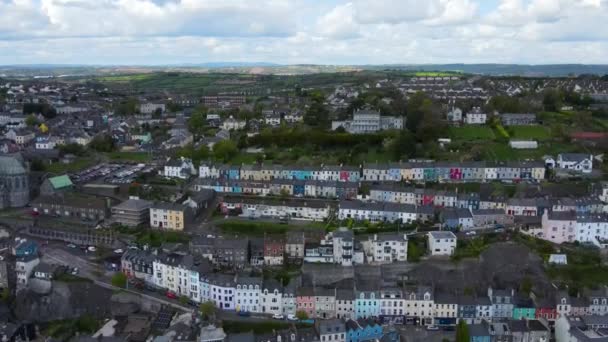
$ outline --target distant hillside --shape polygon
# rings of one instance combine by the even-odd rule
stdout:
[[[315,65],[311,64],[293,65],[284,65],[262,62],[208,62],[210,63],[149,66],[126,66],[48,65],[50,64],[0,66],[0,77],[20,77],[24,78],[37,77],[95,76],[119,75],[141,73],[169,72],[173,71],[195,73],[214,73],[294,75],[302,75],[322,73],[348,72],[365,70],[376,71],[388,71],[392,70],[404,72],[458,72],[462,73],[495,76],[559,77],[574,76],[585,74],[608,75],[608,65],[559,64],[551,65],[488,64],[444,64],[412,65],[404,64],[382,65]]]
[[[464,73],[485,75],[498,76],[531,76],[560,77],[587,74],[604,75],[608,74],[608,65],[561,64],[549,65],[530,65],[508,64],[431,64],[429,65],[392,65],[360,66],[363,68],[373,70],[400,70],[423,71],[455,71]]]

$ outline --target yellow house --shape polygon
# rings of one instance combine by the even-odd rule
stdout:
[[[400,172],[402,181],[403,180],[413,180],[414,176],[414,170],[410,167],[403,167],[405,168],[401,168]]]
[[[150,209],[150,226],[154,228],[170,230],[184,230],[186,222],[190,219],[190,208],[181,204],[160,202],[162,203],[155,203]]]

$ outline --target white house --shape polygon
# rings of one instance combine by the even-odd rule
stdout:
[[[284,120],[289,123],[296,123],[303,122],[303,119],[304,117],[302,113],[297,111],[290,111],[284,116]]]
[[[234,130],[239,130],[245,128],[246,124],[245,120],[236,119],[232,116],[231,116],[225,120],[222,124],[222,128],[225,130],[229,131]]]
[[[50,150],[55,149],[55,148],[57,144],[57,138],[55,137],[37,137],[36,140],[35,144],[35,148],[38,150]]]
[[[564,169],[577,171],[585,173],[591,173],[593,166],[593,156],[589,154],[573,153],[562,153],[564,154],[559,154],[556,163],[557,167]]]
[[[37,255],[32,254],[27,256],[17,257],[15,265],[15,272],[16,276],[17,290],[23,289],[27,287],[29,279],[32,276],[34,268],[38,265],[40,261]]]
[[[271,111],[264,114],[264,120],[265,124],[271,126],[275,127],[280,125],[281,123],[281,115],[277,112]]]
[[[267,314],[282,314],[282,287],[276,280],[272,279],[264,280],[264,284],[261,295],[261,312]]]
[[[145,114],[151,114],[157,111],[159,109],[161,113],[165,112],[166,108],[166,105],[162,103],[143,103],[141,104],[140,105],[140,113]]]
[[[353,264],[354,237],[353,231],[343,227],[340,228],[340,229],[332,233],[333,244],[334,262],[342,265],[343,266],[352,266]]]
[[[235,276],[226,274],[214,273],[203,277],[201,281],[208,283],[209,293],[209,301],[212,301],[218,309],[225,310],[235,310],[235,303],[236,287]]]
[[[608,239],[608,217],[600,214],[581,214],[576,216],[575,231],[575,241],[581,242],[592,243],[598,247],[605,246]]]
[[[368,257],[368,262],[377,264],[408,261],[407,260],[408,240],[407,235],[395,233],[386,233],[382,234],[375,234],[369,237],[368,241],[364,242],[364,248]]]
[[[216,179],[220,177],[220,169],[214,165],[210,164],[205,164],[201,163],[199,167],[199,177],[201,178],[205,178]]]
[[[191,176],[196,174],[196,169],[193,164],[192,160],[182,157],[179,159],[173,159],[168,162],[164,167],[162,175],[168,178],[174,178],[187,179]]]
[[[262,282],[262,278],[252,277],[239,277],[236,282],[235,303],[235,310],[240,311],[257,313],[261,312],[261,305]]]
[[[455,234],[449,231],[433,231],[428,233],[428,244],[431,255],[436,256],[440,255],[445,256],[450,256],[454,254],[457,244],[457,238]]]
[[[461,109],[456,107],[454,107],[447,113],[447,117],[446,115],[448,121],[454,123],[463,121],[462,120],[462,114],[463,114]]]
[[[185,296],[191,299],[200,301],[199,276],[198,272],[194,268],[193,258],[191,255],[169,254],[161,254],[153,263],[153,273],[154,271],[153,281],[154,285],[159,288],[165,289],[178,296]]]
[[[487,114],[482,112],[480,108],[476,107],[466,114],[465,119],[465,123],[468,124],[485,124],[487,120]]]

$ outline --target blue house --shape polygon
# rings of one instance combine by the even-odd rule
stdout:
[[[293,195],[296,196],[304,196],[305,194],[305,183],[300,181],[295,181],[293,184]]]
[[[230,167],[230,169],[228,171],[228,179],[235,180],[241,179],[240,178],[240,169],[237,167]]]
[[[471,296],[462,296],[458,298],[458,318],[465,321],[465,322],[470,324],[474,322],[476,316],[477,308],[477,302],[475,298]]]
[[[388,172],[388,176],[390,180],[395,181],[401,181],[401,166],[398,164],[390,164]]]
[[[36,242],[34,241],[22,239],[23,240],[18,241],[13,249],[13,254],[17,257],[22,257],[32,255],[37,255],[38,251],[38,246]]]
[[[478,193],[470,193],[466,194],[462,194],[458,195],[458,200],[457,207],[460,208],[470,208],[473,210],[478,210],[480,205],[480,197]]]
[[[354,306],[355,318],[358,319],[363,318],[378,317],[380,314],[380,302],[378,293],[371,291],[356,291],[356,294]]]
[[[488,325],[484,322],[477,324],[468,325],[469,336],[470,338],[470,342],[491,342],[491,338]]]
[[[358,342],[363,341],[374,340],[382,338],[383,334],[383,330],[381,325],[376,322],[372,320],[368,320],[360,319],[355,321],[351,319],[346,322],[346,342]]]

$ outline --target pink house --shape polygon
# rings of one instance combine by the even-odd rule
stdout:
[[[315,297],[313,288],[305,287],[302,288],[298,288],[296,292],[296,310],[306,312],[309,318],[314,317],[315,313]]]
[[[462,179],[462,170],[459,168],[451,168],[450,171],[450,179],[454,180],[458,180]]]
[[[574,242],[576,234],[575,228],[576,226],[576,213],[572,211],[565,211],[561,212],[555,211],[550,212],[545,210],[542,217],[542,221],[543,239],[559,244],[566,242]]]

